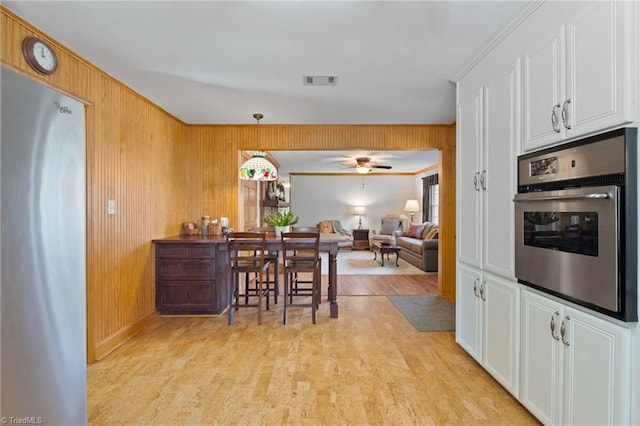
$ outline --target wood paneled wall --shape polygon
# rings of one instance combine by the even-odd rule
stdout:
[[[455,125],[347,125],[325,126],[299,125],[276,125],[260,124],[259,142],[256,137],[256,125],[232,125],[190,126],[189,131],[190,150],[193,161],[190,178],[193,193],[191,217],[198,218],[204,213],[214,217],[228,216],[232,227],[238,223],[238,182],[237,175],[239,150],[256,150],[258,142],[261,150],[344,150],[351,149],[382,150],[413,150],[438,149],[440,153],[440,194],[441,198],[440,269],[439,295],[455,301]]]
[[[0,58],[2,65],[80,100],[86,105],[87,241],[87,352],[89,364],[114,349],[155,318],[155,278],[152,239],[177,234],[182,221],[197,220],[204,214],[214,217],[228,216],[233,227],[238,217],[238,182],[239,150],[256,149],[256,125],[189,126],[153,104],[4,8],[0,5]],[[267,150],[327,150],[350,149],[393,150],[440,149],[441,170],[441,255],[439,293],[453,300],[455,293],[455,126],[273,126],[260,124],[260,148]],[[58,52],[59,65],[57,72],[49,77],[40,76],[31,70],[22,57],[21,42],[27,35],[37,35],[46,39]],[[107,200],[116,200],[116,215],[107,215]]]

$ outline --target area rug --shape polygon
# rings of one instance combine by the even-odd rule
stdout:
[[[414,296],[387,296],[388,298],[413,327],[419,332],[440,331],[455,331],[455,305],[448,301],[438,296],[430,295],[416,295]]]
[[[425,274],[427,273],[400,258],[396,267],[395,254],[392,254],[389,259],[385,258],[384,266],[381,266],[381,256],[379,253],[374,261],[375,253],[363,250],[355,250],[351,251],[345,250],[340,250],[337,256],[337,271],[338,275],[408,275]],[[322,253],[322,271],[326,276],[328,269],[327,253]]]

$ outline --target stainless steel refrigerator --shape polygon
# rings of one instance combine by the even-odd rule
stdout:
[[[56,424],[67,425],[86,424],[86,306],[85,139],[84,104],[3,67],[0,72],[1,90],[1,163],[0,269],[1,283],[0,415],[4,424]]]

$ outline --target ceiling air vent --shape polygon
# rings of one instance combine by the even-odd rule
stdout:
[[[303,76],[303,84],[307,86],[335,86],[337,83],[337,76]]]

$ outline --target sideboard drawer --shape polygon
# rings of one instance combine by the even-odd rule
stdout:
[[[215,281],[165,281],[161,280],[157,282],[156,305],[159,311],[164,314],[197,313],[209,313],[216,314],[223,310],[218,308],[215,295]]]
[[[166,258],[187,258],[208,257],[212,258],[215,257],[215,250],[213,245],[205,244],[156,244],[156,256]]]
[[[156,273],[158,278],[162,280],[171,279],[215,279],[215,263],[213,259],[209,258],[179,259],[181,258],[161,258],[156,260]]]

